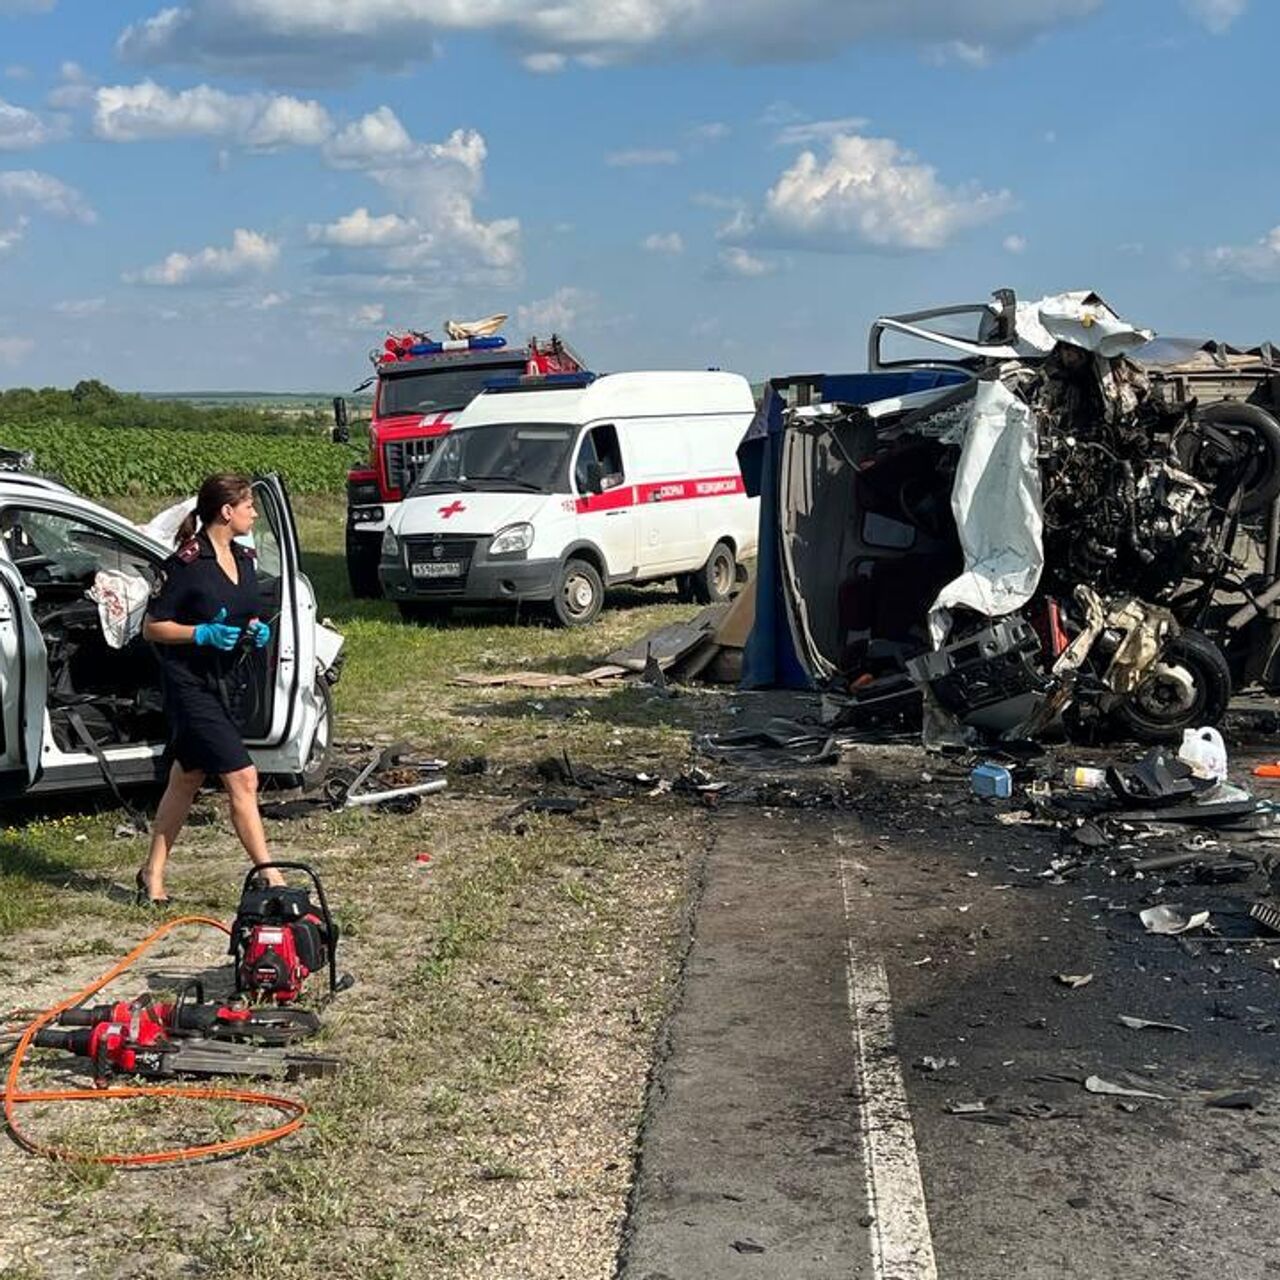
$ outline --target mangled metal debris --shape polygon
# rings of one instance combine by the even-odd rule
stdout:
[[[1151,333],[1128,324],[1094,293],[1065,294],[1024,304],[1002,290],[986,306],[884,319],[872,330],[871,374],[817,381],[844,396],[810,404],[813,379],[772,383],[761,416],[781,415],[779,452],[766,495],[777,570],[794,652],[837,725],[923,723],[925,742],[938,747],[1039,735],[1061,722],[1073,736],[1114,734],[1158,742],[1223,718],[1234,683],[1280,693],[1280,420],[1280,378],[1261,351],[1213,385],[1242,395],[1202,404],[1210,384],[1166,363],[1142,360]],[[896,334],[938,343],[938,359],[890,361],[882,343]],[[932,320],[974,312],[971,339]]]

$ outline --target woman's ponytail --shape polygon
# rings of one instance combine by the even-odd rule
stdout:
[[[175,535],[175,546],[181,546],[191,539],[196,533],[198,522],[197,514],[194,507],[182,521]]]

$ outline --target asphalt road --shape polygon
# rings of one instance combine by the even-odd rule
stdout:
[[[970,799],[964,776],[910,748],[857,752],[851,811],[728,805],[707,816],[714,830],[681,993],[654,1081],[619,1275],[625,1280],[873,1278],[877,1280],[1103,1280],[1109,1278],[1249,1280],[1280,1274],[1280,972],[1280,946],[1147,935],[1135,911],[1158,901],[1207,908],[1224,935],[1259,933],[1243,914],[1266,880],[1220,886],[1124,874],[1127,852],[1083,847],[1063,833],[997,818],[1014,807]],[[1091,1076],[1159,1098],[1095,1094],[1083,1083]],[[1178,1024],[1186,1031],[1126,1028],[1121,1015]],[[849,779],[849,760],[836,772],[811,775],[802,787]],[[1247,1110],[1210,1106],[1226,1091],[1243,1091]],[[1056,975],[1093,976],[1068,987]]]

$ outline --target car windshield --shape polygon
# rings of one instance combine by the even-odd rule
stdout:
[[[539,423],[502,423],[465,428],[446,435],[419,473],[412,493],[451,488],[464,488],[548,492],[568,489],[567,461],[577,430],[574,425]]]
[[[382,378],[379,389],[378,414],[383,417],[459,409],[469,403],[485,386],[490,379],[524,373],[526,364],[522,360],[508,363],[494,362],[472,367],[452,367],[444,364],[411,373],[389,375]]]

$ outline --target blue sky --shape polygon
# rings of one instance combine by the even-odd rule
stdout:
[[[129,389],[345,390],[364,377],[368,349],[396,324],[438,330],[442,320],[509,311],[513,337],[559,329],[598,369],[722,366],[750,375],[863,367],[867,324],[877,313],[979,299],[1003,285],[1024,296],[1093,287],[1129,318],[1165,333],[1205,333],[1244,343],[1280,337],[1280,170],[1267,160],[1264,97],[1280,42],[1280,7],[1257,0],[698,0],[179,0],[0,0],[0,385],[67,384],[90,375]]]

